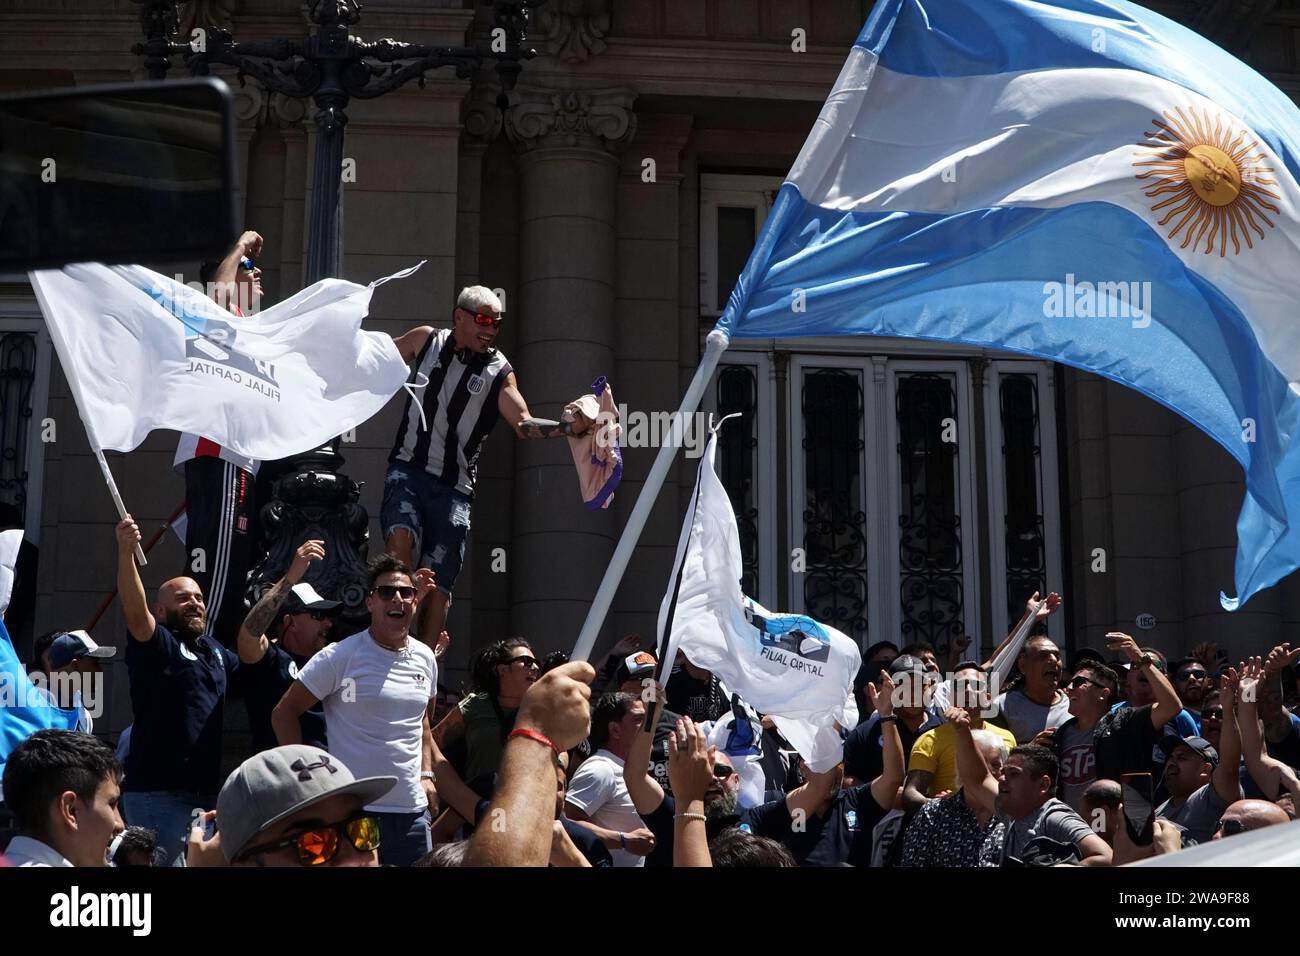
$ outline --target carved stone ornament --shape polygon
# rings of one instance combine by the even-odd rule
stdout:
[[[536,30],[532,32],[535,38],[544,40],[548,52],[565,62],[584,62],[591,56],[603,53],[607,46],[604,38],[610,27],[609,0],[552,0],[534,12]]]
[[[255,83],[247,82],[242,86],[231,83],[231,91],[236,121],[242,125],[258,125],[264,112],[267,95],[265,90]]]
[[[575,91],[552,91],[537,89],[521,89],[512,94],[512,103],[505,115],[505,129],[512,141],[523,150],[562,146],[617,150],[631,141],[636,129],[636,117],[632,108],[636,93],[626,89]]]
[[[270,96],[270,107],[269,114],[273,121],[282,127],[293,127],[303,123],[307,115],[308,109],[308,103],[305,99],[286,96],[274,91]]]
[[[324,540],[326,559],[314,563],[306,578],[323,596],[343,602],[342,616],[345,623],[357,629],[365,626],[368,614],[365,604],[367,579],[365,562],[368,548],[368,515],[359,502],[360,487],[345,475],[322,471],[290,472],[276,482],[274,498],[261,511],[263,543],[269,549],[250,574],[245,599],[248,606],[253,606],[267,589],[287,571],[297,545],[308,539]]]
[[[475,77],[472,87],[462,103],[462,120],[466,141],[478,145],[488,145],[500,135],[503,123],[502,113],[498,100],[502,90],[491,71],[481,70]]]

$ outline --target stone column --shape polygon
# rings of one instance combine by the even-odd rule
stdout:
[[[510,355],[523,393],[533,414],[556,419],[566,403],[581,394],[596,376],[613,370],[615,347],[615,195],[619,164],[614,152],[634,135],[633,91],[622,89],[576,91],[534,88],[517,89],[505,117],[505,130],[517,149],[521,180],[519,289],[509,305],[514,313],[517,354]],[[560,440],[525,442],[516,447],[513,529],[510,552],[513,630],[534,641],[536,650],[571,649],[613,550],[617,529],[610,511],[589,512],[583,507],[567,443]]]
[[[1110,447],[1107,437],[1107,381],[1073,368],[1065,369],[1065,432],[1057,437],[1066,449],[1064,476],[1070,497],[1061,520],[1070,522],[1070,553],[1064,556],[1069,572],[1070,591],[1063,612],[1069,614],[1076,647],[1103,648],[1104,634],[1117,628],[1116,605],[1111,483]]]
[[[679,192],[684,181],[679,159],[690,135],[693,119],[690,115],[644,114],[638,117],[637,139],[624,155],[617,193],[616,365],[611,375],[616,400],[627,405],[630,413],[654,414],[676,411],[686,391],[677,384],[683,349],[698,350],[696,342],[679,343],[682,332],[678,279],[681,237]],[[651,643],[677,545],[683,511],[677,492],[678,486],[692,492],[698,459],[687,459],[680,449],[633,554],[625,580],[609,617],[616,636],[636,632]],[[625,449],[625,478],[612,506],[619,528],[625,525],[659,450],[657,445]],[[703,431],[687,433],[687,441],[703,442]],[[698,281],[698,267],[691,267],[688,274]]]
[[[492,558],[508,558],[511,530],[511,492],[515,437],[501,426],[484,446],[479,460],[475,508],[462,571],[457,583],[453,610],[462,612],[470,625],[454,632],[446,662],[449,673],[454,669],[468,677],[468,667],[476,650],[508,634],[509,580],[510,562]],[[466,286],[479,284],[503,290],[506,321],[497,344],[508,357],[514,354],[506,332],[512,331],[517,286],[513,242],[508,252],[484,234],[484,221],[498,218],[511,190],[489,182],[486,161],[488,150],[499,139],[503,122],[496,101],[499,88],[489,67],[479,73],[461,108],[462,127],[459,146],[454,295]],[[441,314],[433,316],[440,324],[450,317],[450,300]]]

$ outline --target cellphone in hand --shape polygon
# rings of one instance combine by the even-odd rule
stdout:
[[[1129,837],[1136,846],[1151,846],[1154,836],[1154,818],[1155,814],[1153,781],[1151,773],[1121,774],[1122,795],[1125,823]]]

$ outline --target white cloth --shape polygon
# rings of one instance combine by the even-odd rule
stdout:
[[[565,800],[581,810],[596,826],[626,834],[645,827],[629,794],[624,778],[624,761],[609,751],[601,749],[581,764],[569,784]],[[617,848],[611,848],[610,853],[615,867],[644,867],[645,857]]]
[[[701,460],[696,488],[682,530],[672,577],[659,613],[658,631],[661,635],[671,628],[664,659],[672,661],[680,648],[695,666],[710,670],[759,713],[770,715],[783,735],[817,773],[827,771],[842,759],[842,742],[835,723],[849,731],[857,724],[857,712],[851,688],[862,659],[856,643],[840,632],[802,615],[771,613],[743,595],[740,585],[742,566],[737,525],[730,501],[714,468],[717,430],[713,431]]]
[[[93,447],[130,452],[154,429],[165,428],[203,435],[236,454],[259,460],[279,459],[310,450],[374,416],[402,386],[407,368],[390,335],[360,331],[375,284],[363,286],[337,279],[324,279],[254,316],[237,320],[200,292],[140,266],[110,266],[88,262],[29,274]]]
[[[0,617],[6,612],[10,600],[15,579],[15,567],[24,534],[23,529],[15,528],[0,533]]]
[[[4,853],[5,858],[13,867],[73,867],[72,863],[51,847],[44,843],[24,836],[16,836],[9,844]]]
[[[407,813],[423,810],[428,804],[419,776],[421,769],[423,716],[429,701],[437,695],[437,664],[433,652],[422,642],[410,636],[401,652],[380,646],[367,630],[320,650],[299,672],[298,679],[308,691],[323,702],[329,745],[328,749],[359,778],[381,775],[397,776],[398,784],[378,802],[366,806],[370,811]]]

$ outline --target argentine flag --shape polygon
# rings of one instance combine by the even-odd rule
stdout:
[[[1123,0],[879,0],[791,171],[718,326],[732,336],[883,335],[971,343],[1062,362],[1114,379],[1169,407],[1215,438],[1244,467],[1247,491],[1237,525],[1236,598],[1220,597],[1230,610],[1300,565],[1300,256],[1300,111],[1282,92],[1241,62],[1181,25]]]

